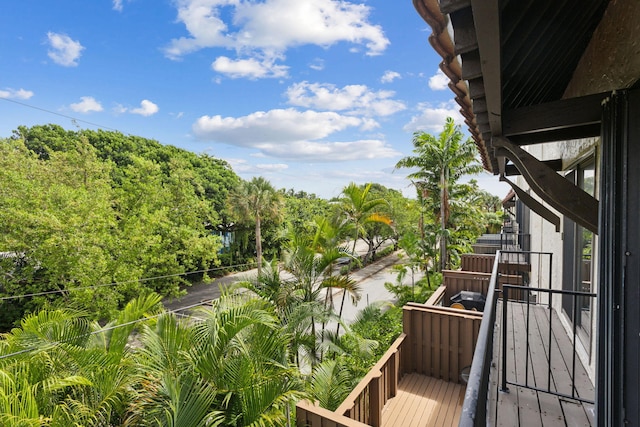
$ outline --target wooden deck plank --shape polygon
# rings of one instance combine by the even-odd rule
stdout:
[[[457,404],[457,400],[455,396],[456,388],[456,384],[450,382],[446,384],[446,389],[443,400],[439,401],[439,406],[438,415],[435,422],[434,426],[438,426],[451,425],[453,417],[448,418],[449,409]]]
[[[420,419],[415,415],[418,413],[422,413],[425,402],[426,404],[424,397],[429,389],[432,381],[435,382],[434,379],[424,376],[416,374],[417,378],[417,382],[412,390],[407,390],[411,395],[409,399],[411,403],[407,409],[407,413],[403,423],[400,425],[415,425],[416,419]],[[439,384],[433,384],[437,387]]]
[[[418,410],[414,414],[414,420],[420,421],[425,419],[432,413],[434,409],[436,404],[435,400],[430,397],[436,395],[438,391],[441,386],[441,382],[431,377],[427,377],[429,382],[429,386],[425,392],[423,396],[425,400]]]
[[[515,355],[513,335],[514,335],[514,327],[512,317],[507,323],[507,328],[505,332],[502,327],[502,302],[498,302],[497,310],[499,310],[496,317],[500,319],[500,323],[497,323],[496,327],[500,332],[497,342],[497,351],[493,354],[500,358],[500,362],[497,366],[500,371],[498,382],[498,387],[501,387],[500,382],[502,371],[502,363],[505,363],[505,358],[501,357],[503,333],[507,335],[507,351],[510,357],[506,358],[507,370],[507,377],[515,378]],[[496,404],[497,426],[507,426],[512,427],[519,424],[519,412],[518,393],[514,391],[509,392],[498,391]]]
[[[436,427],[442,425],[437,423],[440,412],[444,404],[446,404],[447,395],[448,387],[448,383],[442,381],[437,393],[432,400],[435,404],[433,408],[426,418],[426,424],[423,420],[419,425],[431,427]]]
[[[491,376],[490,404],[492,420],[496,420],[495,425],[546,426],[594,426],[592,405],[582,404],[553,395],[510,385],[510,393],[499,392],[501,369],[504,359],[501,355],[502,348],[501,333],[506,333],[508,340],[508,353],[507,364],[508,378],[512,381],[524,383],[525,377],[524,360],[526,348],[526,312],[524,304],[509,302],[509,319],[506,332],[502,331],[501,316],[502,302],[499,301],[494,341],[494,359],[500,359]],[[572,346],[556,312],[551,309],[552,323],[551,349],[548,344],[549,322],[549,310],[540,306],[531,306],[529,353],[527,357],[531,364],[527,378],[537,387],[570,392],[571,374]],[[580,390],[581,396],[593,391],[593,387],[581,363],[576,363],[576,388]],[[551,351],[551,383],[548,382],[548,352]]]
[[[456,417],[456,408],[462,405],[463,400],[464,396],[464,388],[457,384],[450,383],[452,390],[451,396],[448,402],[446,410],[443,415],[442,421],[442,425],[458,425],[459,417]]]
[[[576,375],[575,382],[577,395],[584,399],[594,400],[595,390],[593,385],[584,367],[576,356]],[[554,333],[555,342],[559,349],[562,355],[562,356],[569,373],[572,366],[572,345],[568,336],[562,331],[564,333]],[[557,312],[552,311],[553,320],[553,324],[561,328],[562,328]]]
[[[386,419],[390,420],[393,424],[398,423],[403,423],[408,416],[410,407],[412,402],[412,395],[410,391],[416,386],[419,380],[419,375],[414,373],[404,376],[398,386],[398,392],[396,396],[388,401],[383,410],[383,421]]]
[[[514,381],[523,384],[533,384],[533,373],[528,364],[529,356],[526,339],[526,321],[521,304],[513,304],[509,303],[510,314],[514,327],[513,340],[514,338],[514,353],[516,368],[516,374]],[[537,393],[534,391],[523,387],[511,386],[518,394],[519,418],[521,426],[542,426],[542,421],[540,408]]]
[[[413,423],[416,414],[419,410],[421,413],[421,408],[424,404],[424,400],[423,398],[425,394],[430,387],[431,379],[422,375],[414,374],[416,376],[416,380],[412,388],[406,390],[405,394],[407,402],[404,409],[405,415],[399,419],[403,419],[403,421],[400,425],[409,425]],[[439,384],[436,383],[433,385],[438,388]]]
[[[540,315],[544,316],[543,310],[548,310],[547,308],[536,306],[530,308],[528,315],[530,324],[530,331],[529,335],[530,345],[530,351],[529,358],[533,372],[534,384],[536,387],[550,391],[556,391],[556,381],[553,375],[549,376],[548,354],[545,348],[544,339],[549,333],[545,334],[545,325],[548,329],[548,324],[540,323]],[[558,397],[545,392],[537,392],[542,422],[543,426],[551,424],[557,420],[562,420],[564,416],[563,410]],[[523,305],[523,315],[525,310]]]
[[[572,365],[573,349],[567,335],[563,333],[563,329],[561,334],[552,333],[552,351],[555,351],[556,357],[556,362],[552,365],[554,369],[552,370],[556,384],[561,381],[564,387],[557,387],[567,394],[570,394],[571,375],[570,370]],[[585,426],[595,424],[593,413],[589,408],[594,405],[587,405],[587,406],[563,399],[559,399],[559,403],[562,409],[568,425]],[[576,392],[577,396],[593,400],[595,395],[594,389],[582,364],[576,359]],[[543,324],[548,330],[549,324],[549,310],[542,310],[540,319]],[[553,317],[552,327],[556,327],[563,328],[558,317],[557,313],[554,310],[551,314]],[[557,378],[559,372],[561,377]]]
[[[457,426],[462,408],[462,401],[460,397],[464,391],[463,386],[423,375],[412,373],[404,376],[398,387],[398,394],[387,402],[382,415],[382,427],[423,427],[428,425],[447,426]]]

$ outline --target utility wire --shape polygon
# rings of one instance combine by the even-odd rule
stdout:
[[[73,122],[81,122],[95,127],[114,131],[124,133],[122,134],[130,135],[130,134],[122,132],[117,129],[84,120],[60,113],[18,101],[4,97],[0,97],[0,100],[2,100],[37,110],[55,115],[69,119]]]
[[[78,336],[83,337],[99,334],[103,332],[107,332],[122,327],[153,319],[168,314],[172,314],[183,315],[177,312],[205,305],[210,303],[206,301],[171,310],[163,311],[154,315],[121,324],[105,327],[89,333]],[[0,356],[0,360],[3,360],[12,357],[31,352],[40,348],[40,346],[33,346],[22,350]],[[67,341],[57,341],[49,343],[53,347],[63,344]]]
[[[118,282],[81,287],[47,291],[18,295],[0,297],[0,302],[8,300],[11,300],[29,297],[41,296],[76,291],[101,288],[102,287],[107,287],[148,281],[167,278],[175,277],[221,270],[230,268],[255,265],[257,263],[244,263],[246,264],[241,264],[214,268],[210,269],[187,272],[146,278],[137,279],[128,281]]]

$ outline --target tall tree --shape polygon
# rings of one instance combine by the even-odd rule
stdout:
[[[388,225],[392,222],[386,215],[380,213],[376,208],[387,203],[383,198],[370,198],[371,183],[367,184],[363,186],[359,186],[354,183],[351,183],[342,190],[342,196],[339,200],[338,211],[346,217],[347,222],[353,226],[353,243],[352,252],[355,257],[356,251],[357,241],[366,234],[365,225],[369,223],[384,223]],[[343,292],[339,316],[341,316],[347,291]],[[369,258],[373,249],[370,244],[365,258]],[[338,324],[336,333],[339,333],[340,324]],[[348,275],[344,282],[349,283]]]
[[[338,209],[340,213],[346,217],[347,221],[351,223],[353,227],[353,247],[352,252],[355,253],[357,242],[365,232],[364,226],[368,223],[377,222],[390,224],[391,220],[387,216],[380,213],[376,208],[387,203],[383,198],[370,198],[371,183],[361,186],[351,183],[342,190],[342,196],[338,202]]]
[[[439,233],[440,257],[440,270],[445,269],[448,263],[447,240],[450,205],[450,188],[464,175],[469,175],[478,173],[482,171],[481,165],[477,162],[475,146],[470,138],[463,140],[463,135],[459,126],[455,125],[454,120],[448,117],[443,130],[437,137],[422,131],[414,133],[412,142],[414,146],[413,151],[414,155],[403,158],[396,164],[396,168],[411,168],[416,170],[408,175],[408,177],[421,183],[420,187],[433,197],[438,197],[439,201],[434,213],[438,216],[440,227]]]
[[[255,221],[255,239],[258,273],[260,273],[262,266],[262,250],[261,227],[262,221],[268,218],[279,218],[281,214],[282,204],[280,195],[268,181],[262,177],[255,177],[250,181],[243,181],[235,190],[230,193],[230,202],[231,208],[242,222]]]

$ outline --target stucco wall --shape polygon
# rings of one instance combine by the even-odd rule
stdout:
[[[640,0],[611,0],[602,20],[593,37],[575,72],[571,82],[565,92],[565,97],[573,97],[619,89],[628,88],[634,84],[640,76]]]

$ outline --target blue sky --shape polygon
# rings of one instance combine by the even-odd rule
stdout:
[[[331,198],[350,182],[377,182],[413,196],[405,170],[392,170],[398,159],[411,154],[413,131],[423,130],[437,135],[448,115],[454,117],[466,130],[444,77],[438,70],[439,58],[427,42],[430,30],[414,9],[411,1],[367,0],[63,0],[3,0],[0,26],[0,137],[8,137],[17,126],[56,123],[68,129],[97,127],[137,135],[227,160],[243,179],[264,175],[277,188],[292,188]],[[504,197],[509,189],[492,175],[476,176],[482,188]]]

